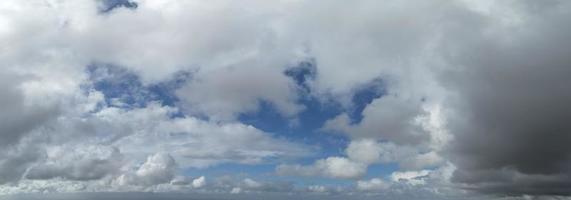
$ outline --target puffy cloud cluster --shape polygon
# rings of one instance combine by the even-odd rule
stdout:
[[[142,164],[134,173],[130,174],[125,174],[118,177],[117,181],[119,185],[154,185],[162,183],[168,183],[174,178],[175,172],[177,168],[175,160],[169,155],[164,153],[160,153],[148,157],[145,163]]]

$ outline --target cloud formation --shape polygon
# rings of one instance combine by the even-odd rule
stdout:
[[[453,180],[462,183],[468,183],[469,187],[487,192],[509,194],[570,194],[567,189],[569,173],[569,132],[566,120],[571,112],[569,104],[570,93],[567,91],[569,68],[567,37],[569,29],[559,25],[567,23],[569,3],[562,1],[540,3],[529,1],[522,1],[497,5],[505,9],[512,7],[519,8],[514,15],[522,20],[514,24],[490,28],[464,36],[464,42],[446,43],[447,49],[454,53],[448,56],[455,66],[446,72],[446,78],[441,81],[454,92],[456,97],[449,104],[454,108],[449,119],[450,129],[456,137],[449,150],[458,169]],[[493,23],[493,18],[485,18],[482,23]],[[500,13],[493,11],[489,14],[494,16]]]
[[[361,177],[365,174],[367,169],[367,165],[362,163],[352,161],[352,160],[342,157],[329,157],[325,159],[318,160],[312,165],[307,166],[297,165],[282,165],[278,166],[276,170],[278,174],[283,175],[315,176],[319,176],[335,178],[349,179],[353,179]]]
[[[219,193],[240,195],[286,193],[325,195],[366,193],[389,199],[404,199],[403,194],[411,194],[410,199],[467,199],[474,198],[521,199],[566,198],[571,195],[571,127],[567,121],[571,118],[571,66],[571,39],[571,3],[559,0],[483,1],[457,0],[398,1],[284,0],[209,1],[97,0],[33,0],[29,1],[3,0],[0,6],[0,194],[44,192],[129,192],[133,191]],[[235,174],[210,177],[211,169]],[[251,121],[243,120],[246,115],[256,116]],[[359,96],[361,90],[372,94]],[[373,177],[370,170],[378,166]]]

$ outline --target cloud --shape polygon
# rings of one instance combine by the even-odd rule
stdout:
[[[343,113],[326,122],[322,130],[340,133],[351,140],[342,156],[326,155],[309,165],[283,164],[275,169],[282,175],[316,176],[355,180],[366,175],[371,164],[398,163],[399,169],[390,176],[395,180],[404,180],[394,191],[440,191],[455,188],[511,198],[557,198],[570,194],[571,128],[567,121],[571,116],[570,72],[569,13],[571,3],[557,0],[535,1],[455,1],[433,0],[418,2],[364,0],[350,3],[343,1],[252,0],[242,1],[117,1],[106,11],[101,6],[110,2],[88,0],[66,1],[30,1],[2,0],[0,4],[0,107],[0,191],[44,191],[48,192],[91,191],[107,191],[118,175],[129,190],[168,191],[178,189],[205,189],[210,186],[229,192],[289,191],[293,184],[275,185],[252,179],[242,179],[220,186],[200,178],[181,177],[177,169],[205,168],[224,163],[248,164],[280,163],[308,155],[312,149],[292,141],[289,135],[268,132],[239,121],[240,115],[260,111],[260,103],[268,103],[285,118],[295,121],[306,105],[299,99],[305,97],[341,103]],[[86,66],[104,62],[123,69],[138,79],[138,86],[124,90],[148,89],[152,85],[169,81],[177,73],[188,73],[189,79],[179,84],[169,105],[145,98],[132,97],[144,102],[136,106],[125,106],[131,102],[100,91]],[[361,121],[352,119],[351,105],[346,105],[358,88],[377,80],[381,82],[383,94],[364,107]],[[287,71],[305,60],[312,60],[311,79],[302,83]],[[357,187],[382,189],[383,178],[357,181]],[[433,176],[453,180],[453,186],[448,185]],[[124,93],[131,97],[139,92],[132,91]]]
[[[420,171],[415,171],[397,172],[393,172],[390,176],[391,180],[397,182],[402,182],[414,185],[421,185],[426,184],[425,180],[423,180],[423,179],[428,177],[431,172],[430,170],[422,170]]]
[[[359,178],[366,174],[368,167],[373,164],[378,163],[386,164],[389,163],[398,163],[402,169],[423,169],[431,167],[439,167],[444,164],[443,159],[436,151],[422,152],[422,148],[406,146],[401,146],[388,142],[378,142],[372,139],[360,139],[351,141],[345,151],[348,157],[330,157],[315,161],[312,165],[283,164],[276,167],[276,171],[278,175],[309,176],[317,176],[342,179],[354,179]]]
[[[149,186],[164,183],[169,183],[174,177],[177,169],[177,165],[174,159],[169,155],[165,153],[158,153],[148,157],[145,163],[144,163],[135,171],[131,173],[127,172],[127,173],[120,176],[116,180],[119,185],[140,185]]]
[[[35,102],[35,97],[31,95],[26,95],[32,90],[26,87],[29,82],[34,81],[33,77],[27,77],[23,75],[14,75],[4,72],[0,72],[0,94],[2,94],[2,98],[0,98],[0,104],[4,108],[0,116],[0,144],[0,148],[18,143],[21,138],[32,130],[45,123],[59,114],[58,104],[49,104],[45,105]]]
[[[36,160],[40,159],[42,155],[41,151],[37,148],[28,144],[21,144],[16,147],[8,148],[4,148],[0,154],[0,184],[15,183],[19,181],[25,173],[27,168],[29,168]]]
[[[192,181],[192,186],[195,188],[200,188],[206,185],[206,180],[204,176],[200,176],[202,177],[197,178]]]
[[[287,21],[290,26],[289,32],[296,41],[301,41],[308,46],[309,54],[314,57],[318,66],[316,79],[313,85],[320,92],[331,92],[335,94],[349,93],[354,88],[379,78],[390,80],[396,80],[400,83],[391,82],[391,86],[402,85],[415,76],[416,71],[409,70],[414,62],[431,43],[438,30],[433,25],[445,20],[448,13],[456,11],[455,3],[451,3],[447,1],[425,1],[421,3],[414,3],[398,1],[386,1],[382,2],[366,0],[350,5],[342,1],[301,1],[295,5],[291,19]]]
[[[149,102],[147,106],[142,108],[120,108],[111,106],[99,107],[96,112],[67,115],[65,119],[59,120],[53,125],[51,130],[44,132],[61,142],[75,141],[85,145],[96,143],[101,143],[115,146],[123,153],[134,159],[145,160],[147,155],[163,151],[170,152],[177,160],[182,167],[204,167],[229,162],[251,164],[259,163],[278,158],[294,158],[309,154],[309,147],[283,139],[273,138],[271,134],[262,131],[254,127],[237,122],[219,123],[206,121],[192,117],[171,118],[178,109],[167,106],[162,106],[155,102]],[[101,99],[96,99],[95,105],[101,105]]]
[[[201,71],[195,74],[196,78],[187,85],[177,91],[178,96],[187,104],[184,108],[187,108],[192,113],[203,114],[214,120],[224,120],[222,121],[234,120],[241,113],[249,113],[259,110],[259,104],[265,101],[276,107],[278,111],[286,117],[290,117],[302,110],[301,106],[295,104],[297,97],[295,85],[289,78],[284,75],[280,68],[269,68],[260,66],[255,62],[249,62],[240,65],[214,71],[203,72]]]
[[[343,157],[329,157],[325,159],[318,160],[312,165],[305,166],[299,165],[281,165],[276,168],[277,173],[281,175],[308,176],[320,176],[334,178],[349,179],[353,179],[361,177],[365,174],[367,169],[367,165],[362,163],[356,162]]]
[[[388,189],[390,186],[391,185],[387,183],[381,179],[377,178],[375,178],[365,181],[357,181],[357,183],[356,188],[361,191],[380,191]]]
[[[340,131],[347,134],[353,138],[372,138],[385,140],[400,144],[417,144],[427,140],[429,136],[422,127],[415,119],[424,115],[421,105],[421,99],[408,99],[394,95],[387,95],[376,99],[363,110],[363,119],[359,124],[355,125],[351,124],[347,115],[343,114],[327,122],[324,126],[324,130]]]
[[[377,142],[376,140],[368,139],[360,139],[351,141],[345,151],[347,154],[348,158],[354,161],[369,165],[376,163],[398,163],[401,168],[410,169],[422,169],[430,167],[438,166],[443,163],[443,158],[437,153],[437,149],[433,149],[432,151],[425,152],[427,148],[420,148],[416,147],[395,145],[394,143],[386,142]]]
[[[63,146],[57,146],[47,150],[47,158],[41,163],[39,163],[29,168],[25,176],[26,179],[35,180],[42,180],[51,179],[59,177],[69,180],[93,180],[100,179],[108,175],[119,172],[119,168],[121,168],[123,164],[123,156],[117,148],[104,146],[65,147]]]
[[[155,113],[147,118],[131,122],[127,121],[127,126],[133,128],[134,125],[141,123],[149,125],[148,129],[142,129],[138,132],[115,142],[128,152],[139,153],[155,150],[162,150],[170,152],[186,167],[205,167],[211,165],[229,162],[252,164],[263,162],[267,159],[272,159],[280,157],[298,157],[309,153],[306,146],[293,143],[286,140],[273,138],[267,133],[248,125],[237,123],[217,123],[200,120],[192,117],[171,119],[168,116],[169,108],[152,106],[145,109],[132,111],[140,114]],[[115,120],[127,119],[121,115],[111,118]]]
[[[349,145],[346,150],[346,152],[349,158],[356,161],[368,164],[371,164],[377,162],[381,159],[381,153],[380,146],[373,140],[360,140],[356,141],[352,141]]]
[[[308,190],[312,192],[321,193],[323,193],[327,191],[327,188],[325,186],[319,185],[311,185],[307,187]]]
[[[451,63],[450,69],[443,73],[440,81],[454,93],[454,98],[450,98],[448,104],[452,110],[448,122],[450,130],[455,136],[448,151],[453,155],[451,159],[458,168],[453,179],[458,183],[465,183],[471,189],[488,193],[496,193],[513,195],[532,194],[570,195],[571,191],[567,190],[571,150],[568,145],[570,128],[567,121],[571,113],[569,102],[571,96],[568,91],[569,79],[568,55],[571,51],[567,39],[571,29],[561,26],[566,24],[571,4],[564,1],[542,2],[523,1],[494,4],[499,8],[511,10],[513,15],[512,23],[503,23],[496,20],[501,12],[494,9],[480,17],[481,24],[474,26],[470,34],[452,33],[458,38],[449,38],[444,44],[446,52],[451,52],[446,57]]]

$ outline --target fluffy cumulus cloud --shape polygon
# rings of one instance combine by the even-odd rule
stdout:
[[[285,0],[272,1],[256,0],[237,1],[223,0],[158,1],[148,0],[2,0],[0,7],[0,194],[108,192],[168,192],[216,195],[221,198],[287,199],[287,195],[302,195],[303,199],[357,199],[565,199],[571,196],[571,127],[567,121],[571,116],[571,69],[569,56],[571,52],[571,3],[563,0],[482,1],[458,0],[397,1]]]
[[[175,161],[169,154],[159,153],[148,157],[146,161],[135,171],[131,174],[124,174],[119,177],[117,181],[121,185],[131,184],[154,185],[162,183],[168,183],[173,179],[175,172],[177,166]]]

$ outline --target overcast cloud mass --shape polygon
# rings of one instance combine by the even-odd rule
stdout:
[[[345,199],[428,200],[453,199],[532,200],[571,199],[571,8],[571,0],[430,0],[416,1],[394,0],[185,0],[1,0],[0,8],[0,199]]]

